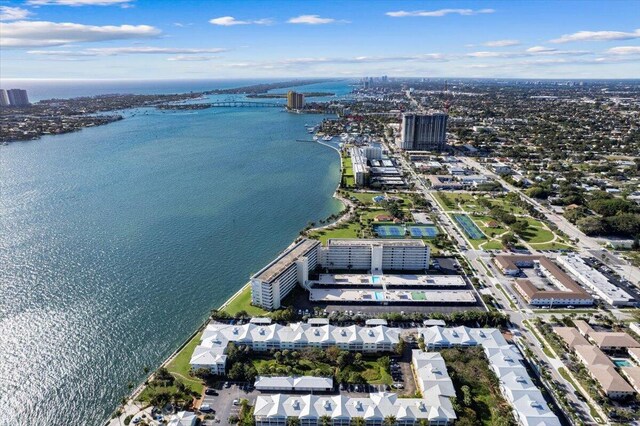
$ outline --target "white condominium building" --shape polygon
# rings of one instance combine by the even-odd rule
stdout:
[[[315,240],[304,239],[291,246],[265,267],[251,277],[252,304],[270,310],[277,309],[281,306],[281,302],[293,289],[297,285],[307,285],[309,274],[317,265],[318,249],[320,242]]]
[[[357,326],[339,327],[326,324],[318,326],[302,323],[296,323],[285,326],[278,324],[265,325],[259,324],[230,325],[212,322],[205,328],[200,345],[196,347],[190,362],[193,369],[204,368],[210,369],[213,374],[223,374],[226,366],[226,349],[229,342],[233,342],[239,345],[245,345],[256,351],[280,350],[287,349],[293,350],[309,347],[325,348],[336,346],[343,350],[368,353],[390,352],[395,350],[399,342],[400,329],[387,327],[382,325],[374,327],[361,327]]]
[[[612,306],[624,306],[634,304],[635,299],[625,291],[610,282],[603,274],[587,265],[581,257],[574,255],[567,256],[559,256],[556,261],[579,279],[582,284],[590,288],[601,298]]]
[[[515,346],[508,344],[498,329],[490,329],[461,327],[447,328],[439,326],[435,326],[418,330],[423,339],[427,349],[445,348],[459,346],[482,346],[491,367],[499,380],[501,391],[511,406],[515,417],[519,424],[525,426],[560,426],[560,422],[556,415],[549,409],[539,389],[533,384],[525,366],[523,357]]]
[[[397,270],[425,270],[429,268],[430,251],[428,246],[422,240],[386,239],[330,239],[325,247],[320,248],[318,255],[318,264],[324,268],[333,269],[356,270],[369,271],[373,274],[380,274],[384,271]]]

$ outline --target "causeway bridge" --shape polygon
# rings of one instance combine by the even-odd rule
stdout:
[[[284,104],[265,102],[238,101],[237,101],[221,101],[217,102],[212,102],[209,107],[222,108],[226,108],[244,107],[251,108],[284,108],[285,106]]]

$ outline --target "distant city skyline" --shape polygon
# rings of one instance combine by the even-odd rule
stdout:
[[[638,78],[640,74],[640,33],[637,1],[348,1],[240,1],[62,0],[0,1],[0,46],[2,50],[1,79],[201,79],[236,78],[397,76],[402,77],[536,78]]]

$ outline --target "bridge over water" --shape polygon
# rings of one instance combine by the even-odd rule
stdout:
[[[261,108],[284,108],[285,106],[284,104],[265,102],[238,101],[220,101],[218,102],[214,102],[210,104],[210,107],[215,107],[220,108],[229,107],[227,108],[236,107]]]

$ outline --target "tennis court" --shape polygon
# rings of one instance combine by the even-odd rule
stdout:
[[[438,234],[438,230],[435,226],[421,225],[408,225],[408,229],[411,237],[418,238],[433,238]]]
[[[471,219],[467,215],[461,214],[453,214],[452,216],[456,221],[462,228],[469,238],[475,240],[484,239],[485,237],[481,231]]]
[[[395,237],[404,237],[405,233],[405,229],[404,226],[398,225],[374,225],[373,229],[376,234],[380,237],[384,238]]]

